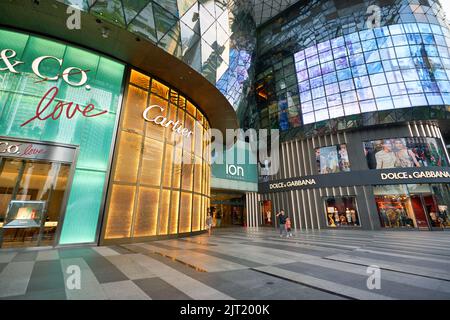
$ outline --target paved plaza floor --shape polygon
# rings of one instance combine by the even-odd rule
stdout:
[[[0,250],[0,299],[222,299],[376,299],[450,299],[450,232],[334,230],[312,231],[297,231],[292,238],[281,238],[274,229],[223,228],[213,230],[212,237],[205,234],[188,238],[103,247],[52,248],[37,250]]]

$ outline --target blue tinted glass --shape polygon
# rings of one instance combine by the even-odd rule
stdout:
[[[301,82],[299,85],[299,91],[301,92],[305,91],[310,90],[310,85],[309,81],[303,81],[305,82]]]
[[[333,51],[333,55],[335,59],[348,56],[347,55],[347,51],[346,47],[337,47],[339,48],[335,48],[331,51]]]
[[[321,75],[321,69],[319,65],[312,67],[308,69],[309,76],[310,78],[314,78]]]
[[[407,23],[409,24],[404,24],[403,26],[406,33],[415,33],[419,32],[419,30],[416,23]]]
[[[348,67],[347,69],[339,70],[337,73],[337,74],[339,81],[349,79],[352,77],[351,72],[351,71]]]
[[[310,79],[311,88],[316,88],[320,86],[323,86],[323,81],[322,77],[316,77],[318,78]]]
[[[420,33],[431,33],[431,30],[430,25],[422,23],[418,23],[418,28],[419,26]]]
[[[369,77],[365,76],[361,76],[363,77],[355,77],[354,80],[355,86],[357,89],[364,88],[370,86],[370,84]]]
[[[374,31],[375,35],[377,38],[380,37],[387,36],[389,35],[389,31],[387,27],[384,27],[380,28],[375,28]]]
[[[438,51],[436,46],[432,45],[429,45],[425,46],[425,49],[428,56],[438,56]]]
[[[325,63],[321,65],[322,73],[325,74],[329,73],[334,71],[334,62],[332,61]]]
[[[342,37],[335,38],[330,41],[333,48],[335,48],[339,47],[344,46],[345,42],[344,37],[340,36]]]
[[[422,34],[423,43],[426,44],[434,44],[435,42],[434,38],[432,34]]]
[[[356,91],[352,90],[341,94],[343,102],[344,103],[348,103],[357,101],[357,98]]]
[[[318,64],[319,62],[318,56],[316,55],[309,57],[306,59],[308,67],[314,66]]]
[[[335,60],[336,65],[336,69],[338,70],[342,69],[347,68],[349,67],[349,63],[347,57],[343,57]]]
[[[398,64],[401,69],[407,69],[415,67],[415,64],[412,58],[400,58],[402,59],[398,59]]]
[[[303,102],[312,100],[311,99],[311,91],[303,91],[305,92],[300,92],[300,100]]]
[[[442,35],[442,31],[440,26],[438,25],[436,25],[432,24],[431,26],[432,32],[433,34],[438,35]]]
[[[411,44],[420,44],[422,43],[422,39],[420,33],[411,33],[406,35],[408,40],[408,43]]]
[[[381,62],[374,62],[376,63],[367,64],[367,69],[369,74],[373,74],[382,72],[383,70]]]
[[[404,35],[394,35],[396,36],[392,36],[392,41],[394,45],[394,46],[398,46],[407,45],[408,44],[407,37]]]
[[[355,54],[349,57],[350,66],[354,66],[364,64],[364,55],[362,54]]]
[[[362,40],[373,39],[375,37],[372,29],[367,29],[365,30],[364,30],[359,33],[360,35],[360,39]]]
[[[406,81],[415,81],[419,80],[419,78],[416,70],[414,69],[410,69],[406,70],[403,70],[402,72],[403,80]]]
[[[382,98],[376,99],[377,109],[380,110],[386,110],[393,109],[394,107],[392,101],[390,97],[384,97],[386,98]]]
[[[391,35],[396,35],[404,33],[402,26],[403,25],[391,25],[390,24],[389,29]]]
[[[367,72],[366,65],[361,65],[352,68],[352,72],[354,76],[363,76],[367,74]]]
[[[319,58],[320,56],[320,60],[322,63],[325,62],[332,61],[333,60],[333,56],[331,51],[325,51],[327,52],[320,53]]]
[[[319,86],[321,87],[314,88],[310,91],[312,91],[312,95],[313,99],[315,99],[325,96],[324,86],[323,88],[323,86]]]
[[[380,86],[374,86],[373,88],[374,96],[378,98],[381,97],[385,97],[390,96],[390,92],[388,86],[386,85],[382,85]]]
[[[350,80],[344,80],[339,82],[340,89],[342,92],[354,89],[354,84],[352,79],[348,79]]]
[[[313,46],[309,47],[306,49],[305,50],[305,57],[311,57],[312,55],[316,55],[317,53],[317,48],[314,44]]]
[[[414,95],[410,95],[410,99],[412,106],[424,106],[428,104],[426,98],[424,94],[412,94]]]
[[[297,73],[297,75],[298,81],[301,82],[305,80],[309,79],[308,73],[307,70],[304,70]]]
[[[320,43],[317,45],[319,53],[320,52],[328,51],[331,47],[330,41],[326,41],[321,43]]]
[[[335,94],[339,92],[339,87],[337,83],[333,83],[325,86],[325,89],[326,95],[330,95]]]
[[[366,63],[370,63],[378,61],[380,61],[380,55],[378,50],[374,51],[368,52],[365,53],[365,57]]]
[[[429,104],[432,105],[438,105],[443,104],[443,101],[440,94],[431,93],[427,93],[426,96],[427,99]]]
[[[392,97],[392,99],[394,103],[394,107],[397,108],[404,108],[411,107],[411,104],[407,95],[399,95],[401,96],[396,96]]]
[[[410,55],[410,50],[408,46],[398,46],[400,47],[395,47],[396,54],[397,58],[402,58],[409,57]]]
[[[408,93],[422,93],[423,91],[422,85],[421,85],[420,81],[411,81],[409,82],[405,82],[405,83]]]
[[[370,75],[370,80],[372,85],[376,85],[385,84],[386,82],[385,74],[383,73],[380,73],[376,74]]]
[[[447,80],[447,75],[445,70],[441,69],[435,69],[433,73],[434,74],[434,78],[437,80]]]
[[[450,82],[448,81],[439,81],[438,84],[440,91],[441,92],[450,93]]]

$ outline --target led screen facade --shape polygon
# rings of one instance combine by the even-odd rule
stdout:
[[[404,23],[360,31],[319,43],[294,54],[303,123],[307,124],[350,115],[383,110],[450,104],[450,58],[448,46],[450,45],[450,30],[438,25],[422,23]]]

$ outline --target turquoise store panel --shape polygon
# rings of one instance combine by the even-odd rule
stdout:
[[[112,140],[121,93],[125,66],[113,60],[88,51],[44,38],[13,31],[0,29],[0,136],[4,136],[76,145],[79,149],[74,179],[71,187],[59,244],[65,244],[94,242],[96,233]]]

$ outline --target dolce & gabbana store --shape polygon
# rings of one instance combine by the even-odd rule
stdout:
[[[235,112],[215,88],[199,75],[196,80],[206,91],[195,94],[205,107],[203,98],[216,101],[216,105],[208,105],[205,112],[187,94],[147,71],[139,70],[123,62],[99,53],[45,37],[11,29],[0,29],[0,248],[129,242],[137,240],[184,236],[204,231],[206,213],[210,203],[210,117],[223,132],[225,127],[237,127]],[[175,65],[184,64],[158,48],[145,47]],[[180,83],[181,75],[173,81]]]
[[[296,228],[303,229],[320,229],[324,228],[380,230],[450,230],[450,173],[449,158],[439,126],[436,122],[422,123],[411,122],[386,128],[381,126],[351,131],[334,133],[326,136],[317,136],[302,140],[281,143],[280,173],[272,177],[262,177],[259,187],[265,211],[278,212],[283,209],[292,219]]]

